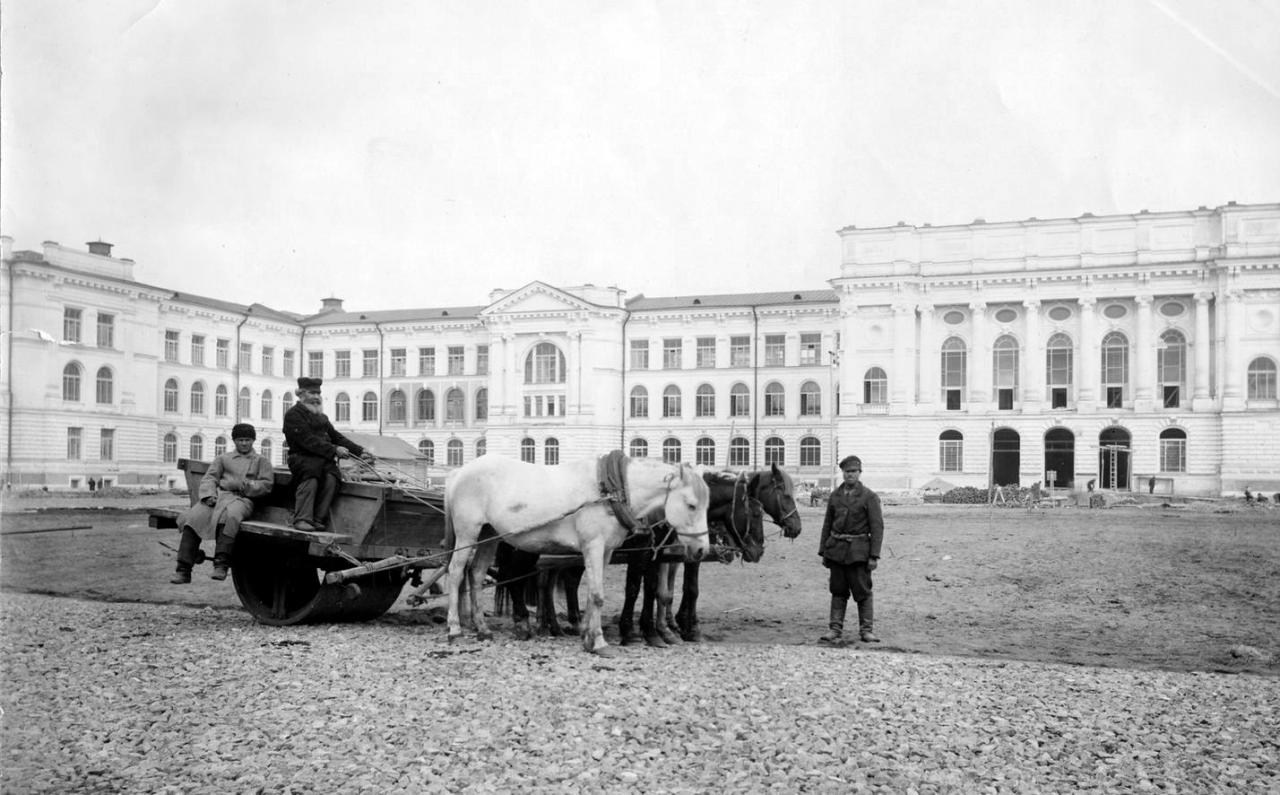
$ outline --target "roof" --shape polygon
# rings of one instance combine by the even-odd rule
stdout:
[[[421,308],[363,311],[331,311],[304,317],[301,321],[304,325],[371,323],[412,322],[469,319],[477,318],[484,306],[455,306],[451,307]]]
[[[835,290],[819,290],[676,296],[650,298],[640,295],[627,302],[627,309],[631,311],[643,311],[673,309],[685,309],[697,306],[706,307],[734,307],[773,306],[806,304],[839,303]]]
[[[407,442],[400,438],[353,432],[344,432],[344,436],[358,444],[376,457],[394,460],[415,460],[425,458],[418,450]]]

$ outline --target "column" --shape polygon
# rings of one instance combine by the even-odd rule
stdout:
[[[919,371],[920,385],[918,402],[929,410],[939,401],[940,395],[939,379],[940,363],[936,357],[939,346],[935,338],[935,307],[929,303],[922,303],[917,306],[920,316],[920,360]]]
[[[857,412],[857,404],[862,401],[862,373],[859,367],[857,344],[859,333],[857,326],[858,307],[851,304],[841,309],[841,328],[838,364],[839,370],[838,379],[840,387],[840,404],[838,411],[841,416],[854,416]]]
[[[581,365],[581,343],[582,333],[579,329],[568,332],[568,354],[566,358],[566,413],[577,415],[581,413],[581,384],[582,380]]]
[[[1135,411],[1150,411],[1153,407],[1153,391],[1155,376],[1154,344],[1152,338],[1152,306],[1153,298],[1150,294],[1134,296],[1137,307],[1137,318],[1135,332],[1134,371],[1131,376],[1134,382]]]
[[[1239,360],[1239,350],[1238,337],[1245,332],[1242,295],[1241,290],[1231,289],[1225,292],[1224,350],[1222,362],[1223,384],[1223,410],[1231,410],[1242,409],[1244,405],[1244,395],[1242,387],[1242,368]]]
[[[970,393],[966,400],[986,409],[992,400],[992,362],[990,334],[986,313],[987,305],[980,301],[968,305],[972,313],[973,331],[973,355],[970,361]]]
[[[911,404],[915,398],[915,373],[913,352],[914,348],[915,316],[914,305],[896,303],[893,307],[895,321],[894,326],[894,372],[890,374],[891,392],[891,402],[898,404]]]
[[[1081,321],[1081,333],[1080,342],[1076,349],[1076,382],[1079,386],[1076,398],[1077,409],[1081,411],[1092,412],[1097,404],[1100,374],[1099,341],[1097,337],[1096,299],[1092,296],[1084,296],[1078,299]]]
[[[1028,405],[1036,407],[1044,400],[1044,354],[1041,344],[1040,318],[1039,313],[1040,303],[1039,299],[1031,299],[1023,302],[1026,316],[1026,332],[1025,349],[1021,364],[1021,382],[1022,400],[1025,409]]]
[[[1209,303],[1213,293],[1206,291],[1195,293],[1194,339],[1192,341],[1194,356],[1192,411],[1212,410],[1210,385],[1212,340],[1209,318]]]
[[[511,418],[519,416],[517,383],[520,376],[520,371],[516,358],[516,336],[512,333],[503,334],[504,348],[503,400],[502,408],[504,414]]]

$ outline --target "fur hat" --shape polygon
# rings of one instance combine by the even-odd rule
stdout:
[[[231,433],[232,440],[243,438],[256,439],[256,431],[253,425],[246,423],[239,423],[233,426]]]
[[[855,455],[850,455],[841,460],[839,464],[839,467],[842,471],[854,468],[861,470],[862,466],[861,459]]]
[[[298,377],[297,382],[299,391],[315,391],[321,388],[322,382],[322,378],[304,377]]]

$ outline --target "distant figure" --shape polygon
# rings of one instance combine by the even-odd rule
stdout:
[[[1150,478],[1148,482],[1149,490],[1149,494],[1154,494],[1154,490],[1156,483],[1156,478],[1153,474]]]
[[[95,482],[93,478],[88,478],[88,489],[92,494],[95,490]]]
[[[1253,495],[1248,486],[1244,487],[1244,495],[1247,503],[1253,503]]]
[[[1095,485],[1096,483],[1095,479],[1090,479],[1087,483],[1087,488],[1088,492],[1092,493],[1095,489]]]

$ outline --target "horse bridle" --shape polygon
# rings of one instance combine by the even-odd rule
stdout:
[[[677,527],[668,523],[671,529],[678,537],[693,538],[697,538],[709,536],[709,529],[697,533],[682,531]],[[685,481],[685,474],[693,472],[692,468],[689,464],[685,463],[679,465],[680,469],[680,484],[683,485]],[[674,486],[675,478],[674,474],[669,476],[667,481],[668,491],[667,499],[669,500],[676,487]]]

